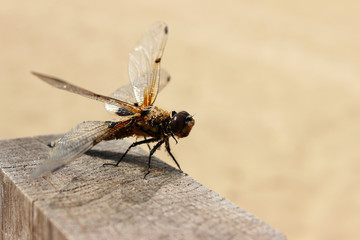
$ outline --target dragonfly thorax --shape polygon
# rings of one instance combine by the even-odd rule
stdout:
[[[139,117],[136,119],[134,131],[135,135],[140,135],[152,137],[157,138],[162,138],[167,135],[170,130],[168,130],[169,128],[169,124],[171,117],[170,118],[170,113],[157,107],[153,106],[144,108],[141,112]]]
[[[174,111],[171,114],[167,111],[161,109],[157,107],[153,106],[154,107],[144,109],[141,114],[136,123],[136,126],[143,132],[142,136],[143,135],[151,136],[157,138],[162,138],[172,136],[176,136],[180,138],[188,136],[195,122],[191,115],[185,111],[182,111],[178,113]]]

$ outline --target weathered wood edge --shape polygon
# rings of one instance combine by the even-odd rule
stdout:
[[[0,140],[0,162],[1,198],[0,202],[1,232],[1,239],[167,239],[285,239],[284,235],[259,219],[236,206],[216,193],[165,163],[155,158],[152,163],[152,170],[146,181],[142,179],[146,167],[146,153],[138,148],[131,152],[118,167],[104,168],[102,164],[119,158],[129,144],[125,141],[113,141],[101,143],[59,172],[47,177],[34,181],[28,177],[32,170],[47,156],[49,149],[46,144],[60,136],[50,135],[30,138]]]

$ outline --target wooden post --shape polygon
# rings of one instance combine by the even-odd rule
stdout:
[[[0,140],[0,163],[1,197],[0,201],[1,239],[112,239],[285,239],[284,235],[249,213],[241,209],[211,190],[158,159],[153,159],[151,172],[145,181],[143,178],[147,164],[147,153],[138,147],[132,150],[118,167],[102,167],[103,163],[117,161],[130,143],[123,140],[102,142],[61,170],[49,176],[35,180],[28,178],[31,172],[47,155],[49,150],[48,143],[59,137],[51,135],[28,138],[5,140]]]

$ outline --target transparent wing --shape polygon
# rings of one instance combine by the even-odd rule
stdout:
[[[136,99],[134,93],[133,88],[131,84],[127,84],[127,85],[121,87],[111,94],[111,97],[128,103],[135,104],[139,104]],[[111,104],[105,103],[105,108],[108,112],[118,114],[116,115],[123,116],[131,115],[134,113],[129,112],[126,108],[122,107],[119,107]],[[170,80],[170,76],[169,74],[166,70],[162,69],[160,71],[160,76],[159,87],[158,91],[160,92],[168,83]]]
[[[46,175],[52,172],[54,172],[60,169],[101,141],[105,139],[111,139],[112,133],[122,127],[124,127],[130,122],[130,118],[127,120],[120,122],[112,122],[90,121],[84,122],[78,125],[73,129],[69,132],[64,135],[55,145],[52,149],[49,154],[49,159],[45,160],[42,165],[37,168],[31,173],[30,177],[35,178]]]
[[[34,72],[31,73],[38,77],[45,82],[54,87],[74,93],[99,101],[113,105],[119,107],[124,108],[131,112],[139,112],[138,108],[134,107],[133,105],[118,99],[113,98],[94,93],[90,91],[74,85],[67,82],[58,78],[43,74]]]
[[[134,106],[137,102],[134,95],[134,93],[131,84],[127,84],[119,88],[113,93],[112,93],[111,97],[130,103],[132,103]],[[118,114],[116,115],[123,116],[131,115],[134,114],[126,109],[127,108],[122,107],[118,107],[118,106],[106,103],[105,104],[105,108],[108,112]]]
[[[170,74],[164,69],[160,69],[160,76],[159,87],[158,92],[159,92],[166,87],[169,82],[170,82],[171,78]]]
[[[130,54],[129,65],[129,76],[131,84],[133,88],[135,98],[140,106],[150,106],[155,100],[159,90],[160,68],[160,63],[166,43],[168,33],[168,29],[166,24],[162,22],[158,22],[153,25],[147,34],[145,34],[139,43],[132,51]]]

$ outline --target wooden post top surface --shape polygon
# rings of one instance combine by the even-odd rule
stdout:
[[[128,141],[120,140],[105,142],[99,144],[61,170],[52,175],[34,180],[29,178],[30,173],[46,158],[49,151],[47,144],[60,137],[55,135],[28,138],[0,140],[0,153],[1,205],[0,209],[2,239],[143,239],[285,239],[284,235],[249,213],[236,206],[216,193],[197,182],[193,179],[154,157],[151,172],[145,181],[143,178],[147,164],[147,153],[138,147],[130,151],[118,167],[102,167],[104,163],[118,160],[129,145]]]

